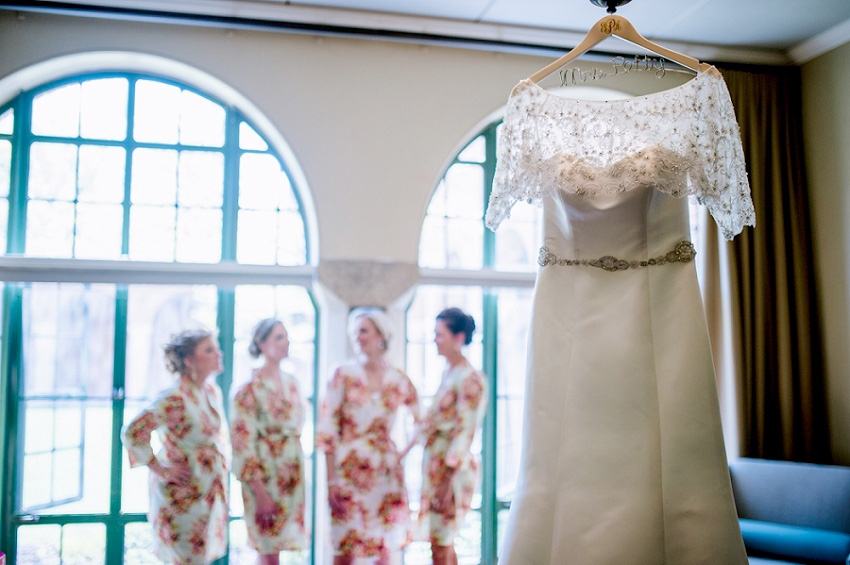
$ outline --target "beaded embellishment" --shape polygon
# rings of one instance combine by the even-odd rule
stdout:
[[[681,241],[670,251],[663,255],[646,260],[637,260],[629,261],[610,256],[606,256],[596,259],[567,259],[559,258],[544,246],[539,249],[538,264],[542,266],[590,266],[613,272],[679,262],[684,263],[690,262],[696,256],[696,249],[690,241]]]

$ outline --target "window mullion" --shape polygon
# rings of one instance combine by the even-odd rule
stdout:
[[[135,95],[137,78],[128,76],[127,124],[127,129],[125,139],[123,145],[125,149],[125,163],[124,186],[123,209],[122,237],[121,252],[122,256],[129,257],[130,229],[130,215],[132,191],[132,176],[133,150],[135,146],[133,139],[134,124],[135,114],[134,110],[135,104]]]
[[[236,261],[236,255],[238,212],[239,170],[240,157],[239,144],[239,118],[235,111],[228,111],[225,128],[224,165],[223,210],[223,225],[221,261]]]
[[[482,164],[483,172],[483,210],[487,209],[493,181],[495,176],[496,158],[496,136],[497,124],[492,124],[486,128],[483,134],[485,141],[485,160]],[[496,262],[496,235],[493,231],[486,228],[486,226],[482,226],[483,232],[483,263],[484,267],[493,267]]]
[[[483,370],[487,378],[488,386],[487,408],[482,426],[482,456],[481,551],[481,563],[496,563],[498,511],[496,507],[496,480],[497,430],[498,336],[498,314],[496,289],[485,292],[483,299],[482,342],[483,348]]]
[[[128,308],[128,288],[125,286],[116,288],[116,303],[114,329],[112,428],[113,443],[111,457],[111,467],[110,510],[106,526],[106,563],[123,563],[124,537],[124,522],[118,518],[121,514],[123,467],[123,445],[119,439],[124,417]]]
[[[20,285],[9,284],[3,289],[4,311],[3,322],[6,329],[3,360],[7,371],[5,394],[6,403],[4,424],[6,433],[3,457],[2,510],[2,529],[0,533],[0,545],[8,555],[15,556],[17,544],[16,528],[17,524],[17,495],[20,483],[20,471],[16,462],[20,460],[18,456],[19,442],[18,434],[19,430],[18,391],[20,383],[22,329],[22,289]]]
[[[218,301],[217,324],[219,332],[218,337],[223,357],[222,361],[224,370],[218,378],[218,383],[222,391],[225,411],[229,422],[229,405],[230,391],[232,384],[232,368],[234,353],[235,323],[234,315],[235,311],[235,292],[234,288],[224,289],[219,288],[218,293]],[[228,534],[228,551],[226,555],[213,563],[223,565],[229,562],[230,537]],[[229,485],[224,485],[228,492],[228,499],[231,494],[229,490]],[[228,516],[231,511],[228,507]]]
[[[29,148],[32,137],[31,132],[31,105],[32,95],[28,93],[19,96],[14,108],[15,115],[14,119],[13,140],[11,152],[10,189],[9,197],[7,251],[11,254],[23,254],[25,250],[26,218],[27,209],[26,180],[28,176],[29,162]]]

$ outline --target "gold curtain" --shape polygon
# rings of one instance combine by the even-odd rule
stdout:
[[[818,323],[813,251],[802,145],[800,74],[797,68],[722,68],[739,121],[756,216],[756,228],[747,228],[729,244],[708,233],[707,259],[728,264],[728,278],[724,281],[713,271],[706,282],[706,307],[722,392],[723,375],[733,375],[736,401],[740,454],[744,456],[797,461],[830,462],[821,339]]]

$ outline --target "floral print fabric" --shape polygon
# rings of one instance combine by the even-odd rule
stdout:
[[[404,547],[411,539],[410,514],[402,467],[397,447],[389,436],[399,407],[405,404],[418,420],[418,396],[409,378],[398,369],[388,369],[383,376],[383,386],[380,392],[370,393],[364,372],[359,365],[352,363],[336,368],[322,405],[316,443],[319,448],[334,455],[336,470],[335,476],[345,502],[345,510],[331,515],[331,537],[337,553],[348,556],[365,557],[379,556],[385,550],[393,551]]]
[[[231,438],[233,445],[233,472],[241,482],[249,544],[263,554],[276,554],[284,550],[304,549],[306,539],[304,459],[300,436],[304,421],[304,411],[300,394],[295,378],[282,372],[281,390],[265,378],[254,377],[234,394],[231,415]],[[262,480],[275,506],[275,519],[270,527],[261,527],[256,520],[256,499],[248,481]]]
[[[442,546],[453,545],[455,537],[466,513],[470,510],[472,498],[478,481],[479,465],[470,451],[475,432],[483,417],[486,405],[486,382],[483,375],[467,364],[446,370],[441,385],[425,418],[422,435],[426,439],[423,460],[423,480],[420,511],[420,523],[427,524],[431,543]],[[455,503],[439,513],[430,506],[439,485],[443,482],[450,471],[449,467],[455,469],[452,479],[452,487]]]
[[[183,377],[177,385],[166,390],[122,429],[121,438],[128,452],[130,465],[134,467],[148,464],[155,457],[166,467],[179,463],[186,463],[192,471],[192,479],[185,486],[166,481],[150,472],[150,505],[148,519],[154,527],[156,556],[165,562],[182,564],[208,563],[226,554],[228,516],[225,489],[229,463],[230,446],[224,415],[221,390],[214,384],[208,383],[199,386]],[[151,444],[151,435],[156,429],[164,447],[154,456]]]

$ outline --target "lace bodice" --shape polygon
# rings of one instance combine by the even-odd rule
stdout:
[[[708,208],[726,239],[732,239],[746,225],[755,226],[755,219],[738,127],[729,93],[719,72],[712,66],[684,84],[670,90],[628,99],[608,101],[577,100],[554,95],[527,79],[520,82],[510,95],[498,143],[498,162],[486,218],[487,226],[494,231],[510,214],[510,209],[519,200],[537,201],[559,190],[577,194],[604,195],[649,186],[674,196],[692,196]]]

